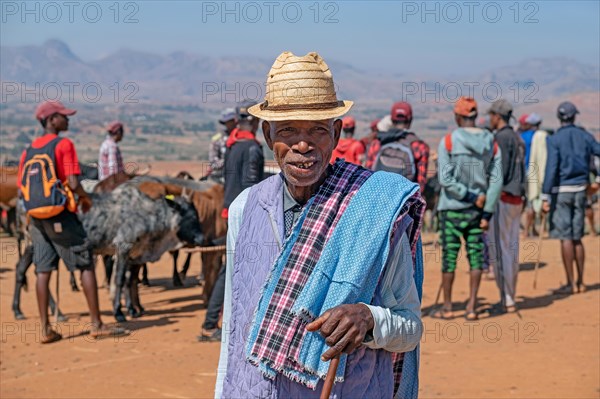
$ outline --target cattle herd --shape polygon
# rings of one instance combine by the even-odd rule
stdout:
[[[176,268],[180,248],[201,247],[208,250],[200,251],[204,289],[202,295],[207,303],[223,260],[224,250],[210,250],[209,246],[221,248],[226,236],[226,220],[220,216],[223,202],[223,185],[210,181],[196,181],[186,172],[181,172],[177,177],[118,174],[96,183],[92,180],[98,176],[84,174],[82,178],[94,183],[85,185],[91,192],[93,207],[86,213],[78,213],[89,240],[84,244],[103,260],[108,284],[112,287],[111,294],[114,315],[117,321],[126,321],[126,316],[122,309],[122,298],[125,298],[127,313],[132,317],[139,317],[145,314],[138,295],[139,272],[147,263],[157,261],[166,252],[170,252],[173,258],[173,285],[182,286],[181,277],[185,277],[190,263],[191,252],[187,256],[181,275]],[[3,228],[17,237],[19,250],[13,305],[15,319],[25,318],[20,309],[20,296],[22,288],[27,287],[26,271],[32,263],[33,248],[27,233],[28,222],[17,197],[17,172],[15,167],[1,167],[0,206],[8,212]],[[51,297],[50,306],[52,312],[56,312],[60,320],[63,316]],[[71,289],[78,289],[75,277],[71,275]]]

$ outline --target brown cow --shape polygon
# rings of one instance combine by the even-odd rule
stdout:
[[[7,210],[7,218],[6,223],[3,227],[9,235],[14,235],[13,226],[16,222],[16,205],[18,197],[18,188],[17,184],[18,174],[18,167],[9,166],[0,167],[0,210]]]
[[[18,167],[8,167],[4,166],[0,168],[0,204],[4,207],[15,207],[18,194],[18,188],[17,184],[18,174]]]
[[[170,251],[170,253],[173,259],[173,263],[172,282],[175,287],[183,287],[183,282],[185,279],[190,266],[192,254],[191,252],[187,252],[183,265],[181,273],[178,272],[178,261],[180,250]],[[185,171],[181,171],[176,175],[176,179],[195,180],[193,176],[189,172]],[[147,283],[148,282],[147,275],[147,268],[142,269],[145,273],[143,275]],[[201,276],[201,277],[203,281],[203,276]]]

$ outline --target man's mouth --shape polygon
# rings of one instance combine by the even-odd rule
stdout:
[[[314,162],[302,162],[304,163],[299,163],[291,164],[294,166],[300,169],[309,169],[316,163]]]

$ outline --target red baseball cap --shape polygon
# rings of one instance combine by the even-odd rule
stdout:
[[[402,101],[394,103],[391,109],[391,118],[393,122],[406,121],[412,120],[412,108],[410,104]]]
[[[123,129],[123,125],[121,122],[117,121],[114,121],[110,123],[107,128],[107,131],[111,133],[115,133],[119,128],[122,129]]]
[[[524,114],[520,116],[518,120],[519,124],[523,125],[527,124],[527,121],[526,121],[529,115],[528,114]]]
[[[67,108],[59,101],[49,100],[42,103],[36,108],[35,117],[40,121],[41,121],[56,113],[58,113],[66,116],[70,116],[76,114],[76,110]]]
[[[342,127],[343,129],[347,129],[354,128],[355,126],[355,119],[351,116],[347,116],[342,119]]]
[[[462,96],[456,101],[454,109],[454,113],[465,117],[474,117],[477,113],[477,104],[474,98]]]

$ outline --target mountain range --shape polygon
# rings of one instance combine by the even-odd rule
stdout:
[[[272,59],[244,56],[232,56],[216,57],[179,51],[164,55],[147,53],[134,50],[122,49],[94,61],[84,61],[74,54],[66,43],[58,40],[49,40],[40,46],[0,47],[0,79],[4,82],[13,82],[31,88],[38,83],[42,86],[50,82],[61,84],[65,82],[77,82],[82,86],[91,82],[106,87],[114,86],[115,82],[122,88],[129,82],[133,82],[139,90],[136,94],[136,98],[159,102],[218,103],[240,101],[244,96],[258,99],[263,96],[265,76],[272,63]],[[340,98],[351,98],[375,105],[380,101],[386,104],[407,95],[406,100],[419,102],[427,91],[436,90],[442,103],[447,97],[455,97],[458,89],[464,94],[469,94],[469,85],[475,88],[473,92],[476,98],[495,95],[494,86],[499,86],[505,96],[509,92],[516,102],[527,98],[540,100],[581,92],[596,92],[600,90],[600,69],[598,65],[587,65],[565,57],[525,59],[512,65],[502,66],[483,72],[477,76],[463,76],[444,72],[443,67],[437,76],[425,75],[417,76],[400,73],[391,74],[375,73],[357,68],[348,63],[334,60],[327,60],[334,75]],[[436,100],[434,95],[430,94],[425,100]],[[104,96],[105,101],[112,96]]]

